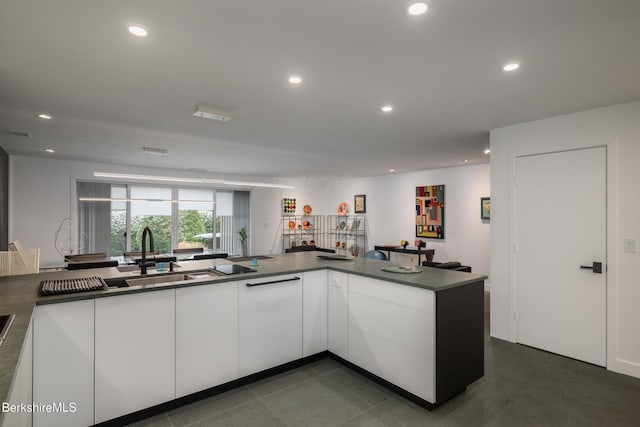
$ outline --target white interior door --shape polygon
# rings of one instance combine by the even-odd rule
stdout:
[[[537,155],[518,157],[516,165],[516,187],[515,258],[517,342],[606,367],[606,147],[592,148]],[[602,273],[583,267],[594,267],[594,262],[602,265]]]

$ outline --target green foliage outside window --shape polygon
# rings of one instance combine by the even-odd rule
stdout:
[[[131,247],[132,251],[137,251],[142,250],[142,237],[144,228],[149,227],[153,233],[154,241],[154,249],[159,252],[165,254],[171,253],[171,216],[145,216],[140,219],[139,226],[134,228],[132,217],[132,225],[131,230],[135,237],[131,242]]]
[[[183,246],[196,247],[200,246],[210,249],[212,245],[212,238],[200,237],[195,236],[212,233],[213,229],[213,215],[211,211],[183,210],[179,213],[178,240]],[[172,252],[171,235],[171,216],[137,216],[131,218],[131,230],[132,234],[131,245],[131,251],[141,251],[142,234],[145,227],[149,227],[153,233],[155,250],[167,254]],[[121,256],[126,250],[126,211],[112,211],[111,222],[111,256]],[[219,231],[219,218],[216,218],[216,232]]]

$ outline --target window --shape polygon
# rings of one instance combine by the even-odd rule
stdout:
[[[152,230],[154,238],[154,249],[164,254],[171,254],[173,249],[200,248],[214,252],[226,252],[231,254],[244,254],[238,231],[243,227],[249,228],[249,191],[217,190],[208,188],[186,188],[82,182],[78,182],[78,197],[97,197],[112,201],[79,201],[79,224],[81,240],[79,249],[81,253],[96,252],[110,252],[110,256],[121,256],[126,251],[140,251],[143,231],[146,226]]]
[[[198,248],[213,249],[220,246],[215,246],[213,230],[214,204],[214,194],[213,190],[192,189],[178,189],[179,200],[178,205],[178,242],[177,247],[181,249],[192,248]],[[199,202],[192,202],[196,200]]]
[[[172,199],[172,188],[132,186],[130,188],[130,219],[131,251],[138,251],[142,250],[142,236],[144,228],[148,227],[152,230],[154,239],[155,250],[161,253],[171,253],[172,249],[172,229],[171,225],[172,215],[172,203],[168,201]]]

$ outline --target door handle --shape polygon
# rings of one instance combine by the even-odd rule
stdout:
[[[585,266],[581,265],[580,268],[581,269],[590,269],[594,272],[592,273],[602,274],[602,263],[600,262],[594,262],[593,261],[592,266]]]
[[[296,277],[278,280],[264,282],[258,283],[246,283],[246,286],[249,287],[259,286],[272,284],[281,283],[287,282],[300,280],[300,277]]]

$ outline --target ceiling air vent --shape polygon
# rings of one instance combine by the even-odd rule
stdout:
[[[205,118],[214,120],[218,120],[224,122],[231,120],[231,113],[227,111],[217,108],[205,105],[199,105],[193,115],[197,117]]]
[[[7,132],[9,135],[21,137],[31,138],[32,136],[33,135],[29,132],[25,131],[7,130]]]

